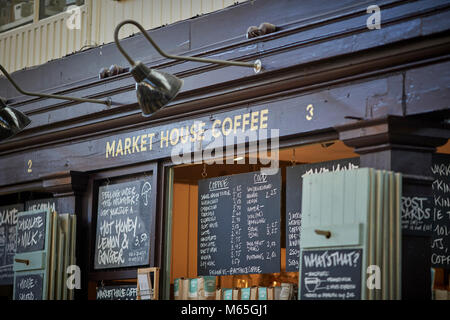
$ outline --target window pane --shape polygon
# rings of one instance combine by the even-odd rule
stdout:
[[[80,6],[84,4],[86,0],[40,0],[39,19],[43,19],[66,11],[72,6],[77,5],[75,6]]]
[[[0,32],[12,29],[19,26],[33,22],[34,12],[34,0],[0,0]]]

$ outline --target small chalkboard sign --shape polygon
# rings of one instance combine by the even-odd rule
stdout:
[[[432,197],[426,196],[409,195],[403,194],[401,204],[402,215],[401,219],[402,227],[402,233],[405,235],[420,235],[431,236],[433,229],[433,210],[434,212],[432,201],[433,201]]]
[[[0,207],[0,285],[12,285],[14,276],[13,269],[13,259],[16,252],[16,226],[18,218],[18,212],[23,211],[23,204],[18,204],[14,205],[4,206]]]
[[[433,267],[440,268],[450,269],[450,155],[444,154],[434,154],[432,160],[431,173],[434,178],[432,186],[432,202],[433,210],[431,214],[431,218],[433,222],[432,229],[432,251],[431,262]]]
[[[105,185],[99,188],[98,201],[97,226],[95,248],[95,256],[94,269],[102,269],[137,266],[149,264],[150,238],[150,232],[152,224],[152,209],[154,205],[151,200],[152,186],[152,177],[147,177],[144,179],[121,183]]]
[[[58,212],[58,199],[52,198],[48,198],[46,199],[42,199],[26,201],[25,204],[25,211],[40,211],[48,209],[50,209],[50,211],[54,211]]]
[[[207,276],[214,276],[240,274],[275,273],[280,271],[280,249],[281,185],[281,173],[274,175],[266,175],[258,171],[249,173],[213,178],[199,181],[198,246],[198,275]]]
[[[38,273],[30,273],[32,272],[26,274],[15,277],[15,287],[14,300],[43,300],[44,275],[42,272]]]
[[[50,271],[51,245],[50,247],[52,230],[56,226],[52,221],[52,215],[49,209],[45,209],[47,210],[19,212],[16,227],[16,251],[13,268],[14,272],[14,300],[47,300],[49,288],[48,282]]]
[[[96,299],[99,300],[136,300],[137,294],[137,289],[136,285],[120,285],[116,286],[111,286],[97,287],[96,294]]]
[[[331,172],[355,169],[359,167],[359,158],[352,158],[348,159],[337,160],[317,163],[299,165],[286,168],[286,272],[299,272],[299,267],[300,239],[302,195],[302,175],[326,172]]]
[[[17,242],[16,253],[25,253],[37,251],[45,250],[45,244],[46,230],[47,224],[46,222],[47,214],[46,210],[32,214],[24,215],[19,215],[17,223],[16,236]]]
[[[300,280],[301,281],[300,292],[300,300],[357,300],[361,299],[361,282],[362,276],[361,271],[362,249],[338,249],[336,250],[320,250],[302,251],[302,260]]]

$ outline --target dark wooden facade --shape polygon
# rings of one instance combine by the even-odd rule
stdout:
[[[0,79],[0,95],[12,101],[11,105],[29,115],[33,122],[25,131],[13,139],[0,143],[0,200],[5,203],[16,199],[19,192],[43,192],[61,198],[67,207],[78,214],[77,260],[83,271],[82,289],[76,297],[86,298],[88,280],[129,278],[133,271],[92,272],[92,236],[95,232],[95,188],[98,180],[151,170],[157,183],[157,213],[154,264],[163,267],[164,241],[165,169],[170,163],[170,148],[157,148],[160,141],[159,132],[196,120],[203,120],[209,128],[213,117],[267,108],[270,114],[267,127],[280,130],[280,148],[341,139],[361,156],[361,165],[398,171],[405,174],[405,188],[431,193],[431,179],[427,176],[432,154],[449,140],[450,62],[450,3],[446,1],[378,1],[381,11],[381,29],[369,30],[365,22],[370,15],[366,11],[371,1],[287,1],[255,0],[215,13],[154,30],[149,33],[163,49],[173,54],[250,61],[261,59],[264,70],[257,75],[250,69],[168,60],[159,56],[140,34],[123,40],[123,47],[135,58],[150,66],[176,75],[185,81],[181,92],[169,107],[150,120],[141,116],[134,90],[134,81],[129,73],[99,80],[97,71],[112,64],[128,67],[114,44],[101,46],[13,74],[17,82],[26,90],[96,98],[113,98],[113,106],[69,102],[20,96],[4,78]],[[156,132],[153,150],[115,157],[105,157],[107,141],[143,134],[149,130]],[[420,270],[424,283],[404,290],[404,297],[425,295],[429,287],[429,269],[423,261],[416,261],[418,267],[405,270],[404,277],[411,279]],[[279,27],[274,33],[250,39],[245,38],[247,27],[269,21]],[[427,250],[427,244],[419,239],[411,239],[404,247],[412,243],[417,250]],[[314,104],[314,116],[311,121],[306,118],[308,104]]]

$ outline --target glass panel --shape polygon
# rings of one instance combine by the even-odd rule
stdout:
[[[39,19],[43,19],[66,11],[72,6],[79,6],[84,5],[85,1],[86,0],[40,0]]]
[[[34,12],[34,0],[0,0],[0,32],[2,32],[33,22]]]

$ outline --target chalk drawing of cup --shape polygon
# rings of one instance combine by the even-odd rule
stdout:
[[[147,206],[148,204],[148,199],[150,193],[151,195],[151,184],[149,182],[145,182],[145,183],[142,188],[141,193],[142,198],[143,196],[144,201],[144,205]]]
[[[319,286],[321,281],[320,280],[319,278],[310,278],[306,277],[305,280],[305,286],[308,292],[315,292],[318,287]]]

